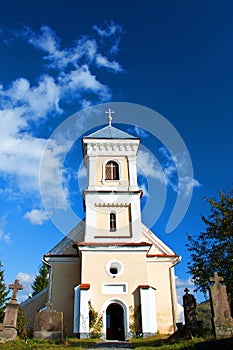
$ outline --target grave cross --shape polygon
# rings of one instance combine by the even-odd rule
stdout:
[[[18,291],[23,289],[23,286],[19,284],[19,280],[17,279],[15,279],[14,284],[9,284],[9,289],[12,289],[13,290],[12,297],[11,299],[13,300],[17,300],[17,295]]]
[[[110,109],[112,108],[109,108],[108,111],[105,112],[105,114],[108,114],[109,125],[111,126],[112,118],[112,114],[116,113]]]
[[[187,295],[188,295],[189,289],[186,287],[184,290],[184,291],[186,294]]]
[[[213,282],[217,284],[221,284],[219,283],[225,280],[224,279],[222,276],[218,276],[218,273],[216,272],[214,272],[214,277],[210,277],[209,279],[212,283]]]
[[[49,301],[45,304],[48,310],[51,310],[52,306],[52,305],[51,301]]]

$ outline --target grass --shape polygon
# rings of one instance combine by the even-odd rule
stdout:
[[[5,343],[0,344],[0,346],[1,350],[26,350],[37,349],[44,350],[44,349],[48,350],[59,349],[59,350],[66,349],[85,349],[94,346],[100,340],[90,339],[84,339],[70,338],[62,341],[60,340],[54,340],[48,341],[36,339],[32,339],[22,340],[18,339],[14,341],[9,341]]]
[[[49,341],[34,339],[21,340],[19,339],[0,344],[1,350],[32,350],[36,349],[45,350],[52,350],[57,349],[61,350],[65,349],[86,349],[94,346],[94,345],[100,341],[97,339],[85,339],[69,338],[62,341]],[[202,338],[197,338],[183,339],[175,337],[169,337],[165,335],[158,335],[153,337],[143,338],[134,338],[129,341],[133,349],[140,350],[150,350],[154,349],[163,350],[194,350],[194,344],[206,340]]]
[[[144,349],[149,350],[156,349],[154,348],[161,350],[193,350],[194,348],[194,344],[200,342],[204,340],[203,338],[194,338],[186,339],[178,338],[174,338],[166,336],[153,336],[155,337],[141,338],[135,338],[131,340],[131,344],[134,349],[138,350],[142,350]]]

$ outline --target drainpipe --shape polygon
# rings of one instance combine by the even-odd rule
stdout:
[[[47,303],[50,304],[51,304],[51,300],[52,288],[52,265],[48,263],[45,259],[45,254],[42,258],[42,262],[49,268],[49,282],[48,295],[48,299]]]
[[[182,259],[181,256],[177,258],[169,269],[170,281],[170,285],[172,298],[171,302],[172,301],[173,320],[173,323],[174,331],[176,330],[177,316],[177,307],[176,290],[175,281],[174,272],[174,268],[181,260]]]

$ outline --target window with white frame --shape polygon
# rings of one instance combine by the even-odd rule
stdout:
[[[116,218],[116,214],[115,212],[111,212],[110,215],[109,219],[110,221],[110,232],[114,232],[117,231]]]

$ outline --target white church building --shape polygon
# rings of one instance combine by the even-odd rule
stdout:
[[[53,309],[64,313],[64,322],[67,336],[88,337],[90,332],[90,305],[102,317],[101,330],[102,337],[109,340],[126,340],[136,331],[146,336],[158,333],[167,334],[176,331],[177,313],[177,304],[175,288],[174,267],[179,261],[179,257],[141,222],[141,208],[140,204],[142,192],[137,183],[137,154],[141,140],[113,126],[111,122],[111,113],[109,113],[109,124],[82,139],[84,163],[87,168],[88,177],[87,186],[83,193],[84,208],[86,215],[85,220],[80,223],[61,241],[44,256],[44,260],[50,266],[49,287],[23,304],[23,309],[33,322],[34,312],[45,306],[49,301]]]

